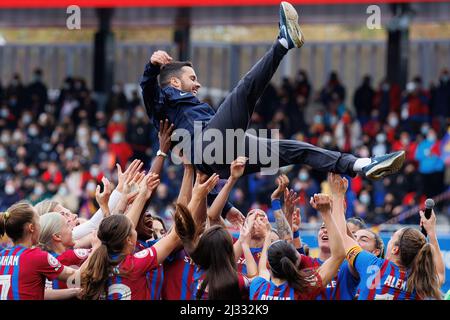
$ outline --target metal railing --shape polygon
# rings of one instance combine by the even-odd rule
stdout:
[[[349,98],[365,74],[371,74],[375,85],[386,75],[386,44],[382,41],[346,41],[344,42],[307,42],[302,49],[289,51],[272,81],[279,83],[282,77],[293,77],[299,69],[305,69],[308,73],[314,90],[320,90],[332,70],[336,70],[346,86]],[[51,89],[59,88],[64,78],[68,75],[84,77],[92,88],[93,68],[93,45],[85,43],[77,44],[7,44],[0,47],[0,78],[4,84],[9,82],[13,73],[20,73],[25,83],[31,80],[32,69],[40,66],[44,71],[44,80]],[[226,91],[230,90],[237,82],[265,52],[270,47],[271,43],[239,43],[193,42],[191,56],[200,80],[204,87]],[[441,69],[450,66],[450,40],[422,40],[410,42],[409,79],[420,73],[425,85],[437,80]],[[115,54],[115,82],[128,83],[137,83],[144,67],[152,52],[157,49],[166,50],[176,57],[176,47],[170,43],[123,43],[117,42]]]

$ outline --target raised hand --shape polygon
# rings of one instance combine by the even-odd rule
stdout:
[[[333,195],[344,196],[348,188],[348,181],[346,178],[342,178],[339,174],[331,173],[331,171],[328,175],[328,182],[330,186],[331,191]]]
[[[204,198],[209,194],[219,181],[220,180],[219,176],[215,173],[208,178],[207,176],[199,173],[197,173],[196,178],[196,180],[192,191],[192,195],[193,197]]]
[[[315,194],[313,195],[315,196],[311,197],[310,202],[311,206],[322,214],[326,214],[331,213],[331,207],[332,201],[330,196],[326,194]]]
[[[97,202],[98,202],[104,214],[104,216],[109,216],[110,213],[108,205],[109,199],[111,195],[112,191],[112,186],[108,179],[104,177],[103,176],[102,181],[104,188],[103,187],[103,192],[100,192],[100,185],[97,185],[95,194]]]
[[[123,173],[120,164],[116,164],[118,181],[117,190],[122,193],[124,193],[124,188],[127,181],[130,183],[136,176],[139,172],[143,165],[143,162],[137,159],[135,159]],[[130,178],[131,176],[131,180],[129,180]]]
[[[248,159],[247,157],[240,156],[232,162],[230,166],[231,178],[235,180],[239,179],[243,174],[244,172],[246,163]]]
[[[160,127],[158,135],[160,147],[160,150],[165,153],[168,153],[170,149],[171,145],[171,136],[174,129],[174,124],[170,124],[168,119],[164,120],[166,121],[160,121]]]
[[[436,229],[435,231],[436,225],[436,216],[434,212],[434,210],[432,210],[431,215],[429,219],[428,220],[425,216],[424,210],[419,212],[420,216],[420,224],[421,228],[423,226],[429,237],[432,237],[436,235]]]
[[[300,208],[296,208],[292,216],[292,231],[295,232],[300,230],[301,222]]]
[[[255,220],[256,215],[254,214],[247,217],[240,230],[239,241],[243,244],[250,246],[251,238],[251,231],[252,231]]]
[[[155,65],[156,66],[162,66],[171,62],[172,62],[173,59],[172,58],[166,51],[158,50],[153,53],[150,59],[151,64]]]
[[[145,200],[150,198],[152,193],[160,183],[159,175],[156,174],[152,172],[149,172],[144,178],[140,180],[139,187],[139,194],[145,196]]]
[[[233,209],[229,210],[226,216],[226,220],[232,224],[235,227],[239,229],[240,229],[245,222],[245,218],[246,219],[240,211],[235,208],[231,208]]]
[[[284,192],[284,209],[283,211],[286,217],[287,221],[291,224],[292,222],[292,218],[295,208],[295,204],[299,202],[300,197],[295,191],[291,189],[290,191],[286,188]]]
[[[272,200],[276,199],[280,199],[283,194],[283,193],[289,184],[289,180],[287,176],[283,174],[278,177],[277,177],[276,181],[278,186],[276,190],[272,193],[271,198]]]

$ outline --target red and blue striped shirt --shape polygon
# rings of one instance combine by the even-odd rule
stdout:
[[[252,280],[250,287],[250,300],[312,300],[316,299],[317,295],[321,293],[322,285],[321,280],[319,275],[315,274],[309,281],[310,287],[303,292],[297,291],[290,287],[287,281],[286,281],[280,285],[277,285],[271,281],[265,279],[261,277],[257,277]]]
[[[408,270],[395,264],[391,261],[377,257],[371,253],[367,252],[356,246],[347,253],[347,258],[352,266],[356,269],[360,276],[361,282],[359,287],[360,292],[357,300],[413,300],[418,299],[414,290],[411,292],[407,291]]]
[[[28,248],[24,246],[19,245],[0,251],[0,300],[44,300],[45,279],[55,280],[64,269],[64,267],[58,260],[48,253],[38,248]]]

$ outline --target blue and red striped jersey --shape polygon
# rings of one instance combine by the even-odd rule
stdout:
[[[71,267],[77,270],[88,257],[91,251],[90,249],[70,249],[59,255],[54,252],[50,252],[51,255],[56,258],[59,262],[65,266]],[[58,280],[53,280],[50,286],[54,289],[68,289],[67,282]]]
[[[0,251],[0,300],[44,300],[45,279],[53,280],[57,278],[60,273],[64,270],[64,266],[55,258],[47,252],[44,251],[39,248],[29,248],[19,245]]]
[[[358,299],[361,300],[414,300],[419,298],[416,295],[415,291],[407,292],[408,270],[399,266],[388,260],[377,257],[371,253],[364,251],[359,247],[356,247],[348,253],[349,263],[356,269],[359,274],[361,279],[361,283],[359,287],[360,291]]]
[[[293,289],[295,288],[290,287],[287,281],[286,281],[280,285],[277,285],[271,281],[263,278],[259,276],[253,279],[250,285],[250,300],[312,300],[316,299],[317,295],[321,293],[322,287],[321,280],[319,275],[315,273],[314,278],[309,280],[310,287],[302,293]]]
[[[107,296],[103,295],[100,299],[115,300],[150,300],[150,290],[147,284],[147,278],[146,276],[148,272],[158,267],[157,254],[155,247],[151,247],[138,252],[133,255],[130,254],[125,257],[123,261],[113,268],[112,274],[108,277],[107,284]],[[111,255],[111,259],[117,259],[117,255]]]
[[[158,267],[150,271],[146,274],[147,283],[150,290],[150,300],[161,300],[161,296],[162,286],[164,279],[164,270],[163,265],[158,265]],[[140,251],[144,249],[149,248],[155,244],[159,240],[145,241],[138,240],[136,244],[136,252]]]
[[[351,273],[350,268],[347,261],[344,261],[341,265],[336,276],[322,289],[321,293],[317,296],[317,300],[353,300],[355,296],[358,285],[360,281],[359,279]],[[313,258],[302,255],[301,261],[300,268],[313,268],[317,269],[325,262],[318,258]]]
[[[200,269],[194,262],[185,250],[181,249],[173,254],[173,258],[169,260],[167,259],[163,262],[164,272],[164,278],[162,292],[162,300],[190,300],[195,299],[192,290],[192,284],[194,283],[194,279],[199,277]]]

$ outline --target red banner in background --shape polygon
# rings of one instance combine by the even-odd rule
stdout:
[[[245,6],[268,5],[278,5],[281,0],[159,0],[161,1],[153,0],[0,0],[0,8],[46,8],[67,7],[71,5],[77,5],[81,7],[175,7],[184,6],[188,7],[205,6]],[[321,5],[324,4],[372,4],[389,3],[420,2],[447,2],[444,0],[385,0],[383,1],[377,0],[292,0],[289,3],[296,4]]]

